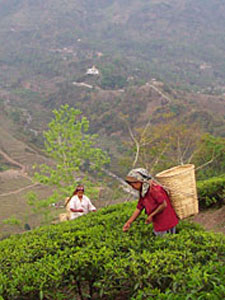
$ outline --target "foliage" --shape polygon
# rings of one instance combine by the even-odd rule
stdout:
[[[189,163],[192,157],[192,153],[199,147],[199,143],[201,132],[199,132],[196,124],[188,125],[183,123],[178,119],[171,119],[172,114],[162,114],[166,121],[162,123],[154,125],[152,123],[148,123],[145,127],[137,129],[135,135],[136,144],[139,144],[139,153],[137,157],[137,146],[134,150],[134,138],[129,144],[129,151],[136,152],[137,159],[135,165],[142,165],[152,173],[156,173],[157,172],[175,165]]]
[[[198,197],[200,205],[202,208],[209,207],[215,204],[220,205],[224,203],[225,197],[225,175],[224,175],[220,177],[214,177],[206,180],[200,181],[197,182]]]
[[[104,76],[101,82],[101,87],[107,89],[118,89],[123,88],[126,84],[126,78],[120,75],[116,76],[111,74],[112,75]]]
[[[16,226],[20,226],[21,225],[21,221],[14,216],[11,216],[11,217],[2,221],[3,223],[4,224]]]
[[[225,138],[221,137],[216,137],[200,130],[199,126],[195,123],[191,124],[185,124],[182,119],[177,118],[173,119],[173,113],[165,114],[165,113],[160,116],[164,118],[164,122],[157,124],[151,124],[154,122],[151,121],[141,128],[136,129],[133,133],[130,129],[130,142],[126,142],[128,146],[128,150],[126,154],[128,158],[123,158],[120,162],[126,164],[135,166],[138,165],[143,166],[152,173],[156,173],[176,165],[192,163],[196,166],[197,174],[197,179],[204,179],[223,174],[225,167]]]
[[[220,1],[192,1],[182,0],[181,6],[178,1],[163,1],[134,0],[126,1],[116,0],[100,1],[51,1],[29,1],[28,5],[15,0],[10,2],[0,1],[1,29],[0,42],[2,46],[0,57],[1,61],[8,66],[7,70],[9,79],[14,82],[16,76],[10,68],[16,66],[20,68],[20,79],[29,78],[30,74],[44,74],[48,76],[63,75],[66,68],[68,73],[68,61],[73,62],[73,56],[79,59],[81,66],[84,59],[97,58],[92,53],[97,49],[109,54],[115,61],[119,57],[119,61],[128,60],[127,69],[138,74],[140,78],[158,75],[165,80],[194,89],[199,87],[208,88],[213,91],[213,87],[223,84],[225,67],[223,57],[223,53],[219,50],[224,48],[223,30],[224,26],[224,4]],[[73,52],[68,53],[63,48],[72,47]],[[50,14],[54,2],[54,15]],[[77,43],[78,37],[82,42]],[[2,74],[6,72],[4,67]],[[45,8],[45,15],[42,14]],[[151,28],[151,35],[148,34]],[[213,26],[209,26],[212,22]]]
[[[135,207],[135,203],[126,203],[107,207],[96,213],[87,215],[75,220],[56,225],[43,227],[20,235],[15,235],[0,242],[0,294],[4,300],[29,299],[72,299],[76,297],[83,299],[114,299],[118,296],[124,299],[222,299],[224,295],[224,258],[224,236],[206,232],[198,226],[182,221],[179,225],[177,234],[164,237],[155,237],[152,232],[152,225],[144,225],[144,215],[134,223],[128,233],[122,233],[122,226]]]
[[[59,110],[53,110],[54,117],[49,124],[49,129],[44,132],[45,142],[45,151],[48,157],[52,159],[52,162],[48,164],[43,164],[39,166],[35,166],[36,171],[34,175],[37,181],[45,185],[54,187],[54,193],[46,200],[36,201],[35,195],[32,194],[28,195],[29,204],[34,204],[36,209],[40,209],[43,208],[43,213],[47,213],[46,207],[51,203],[64,199],[66,196],[71,195],[75,187],[75,182],[79,182],[82,178],[82,183],[86,183],[88,195],[92,196],[96,194],[97,192],[94,187],[96,183],[91,182],[90,178],[90,174],[95,175],[97,182],[97,175],[101,168],[107,163],[109,163],[109,159],[106,153],[99,148],[96,147],[96,135],[88,134],[89,126],[89,122],[85,117],[81,117],[81,112],[64,104]]]
[[[199,170],[198,173],[198,178],[201,179],[209,178],[211,177],[218,176],[224,173],[225,167],[225,138],[223,137],[216,137],[209,134],[206,134],[201,137],[199,147],[195,156],[194,155],[193,163],[198,166],[202,165],[204,166],[205,164],[205,167]],[[207,165],[207,162],[211,163]]]

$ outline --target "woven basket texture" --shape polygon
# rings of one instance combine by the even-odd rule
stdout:
[[[63,213],[59,214],[59,221],[62,222],[67,221],[68,220],[67,215],[66,213]]]
[[[188,217],[192,215],[198,214],[199,210],[196,185],[195,172],[195,165],[190,164],[183,165],[177,166],[159,173],[155,177],[165,188],[169,190],[169,192],[171,203],[174,208],[177,215],[179,219],[183,219]]]

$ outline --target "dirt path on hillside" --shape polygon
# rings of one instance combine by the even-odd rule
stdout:
[[[217,232],[223,232],[221,233],[225,234],[225,206],[220,207],[222,208],[216,209],[210,209],[203,211],[202,210],[199,214],[192,218],[192,221],[201,225],[207,230]]]
[[[160,89],[153,85],[149,83],[146,84],[148,85],[153,89],[163,98],[167,101],[168,101],[169,104],[171,102],[171,98],[170,98],[161,91]]]
[[[14,165],[18,166],[21,170],[20,169],[21,174],[25,175],[26,173],[25,174],[26,167],[20,163],[16,161],[10,157],[8,157],[10,156],[1,150],[0,151],[0,155],[1,155],[9,162]]]
[[[9,180],[21,176],[31,181],[32,181],[32,179],[26,172],[26,166],[18,162],[11,158],[8,154],[1,150],[0,151],[0,155],[1,155],[10,163],[20,168],[20,170],[18,170],[10,169],[0,173],[0,177],[4,178]],[[12,195],[10,194],[16,194],[21,192],[25,190],[33,187],[38,185],[38,183],[36,183],[18,189],[14,191],[4,193],[0,194],[0,197]]]
[[[34,183],[36,184],[29,185],[25,187],[18,189],[14,191],[8,192],[1,194],[0,193],[0,197],[8,196],[13,194],[17,194],[27,189],[32,188],[41,184],[37,183]]]

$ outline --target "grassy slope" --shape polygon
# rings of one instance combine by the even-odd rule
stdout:
[[[115,171],[117,168],[117,162],[119,153],[117,147],[120,143],[120,135],[123,131],[126,132],[125,124],[118,114],[118,110],[128,114],[130,121],[135,126],[142,126],[148,119],[151,114],[160,107],[166,111],[170,111],[170,107],[177,105],[185,106],[183,113],[188,118],[198,110],[205,111],[207,115],[203,115],[203,121],[207,123],[207,118],[209,118],[211,130],[215,129],[222,131],[223,122],[221,122],[223,113],[222,102],[220,97],[205,96],[192,94],[188,96],[187,94],[174,91],[170,94],[166,93],[172,100],[172,102],[162,106],[160,96],[148,86],[143,86],[139,87],[134,87],[126,89],[122,94],[118,91],[94,91],[86,94],[82,91],[83,95],[91,95],[88,107],[86,102],[79,104],[81,108],[90,119],[91,125],[91,130],[94,132],[98,131],[101,135],[101,146],[110,150],[113,155],[113,164]],[[32,166],[34,162],[39,163],[43,162],[44,158],[38,155],[36,151],[27,146],[25,142],[21,141],[22,135],[18,135],[14,124],[8,120],[5,116],[1,115],[0,130],[1,136],[0,149],[4,151],[14,160],[25,166],[27,174],[32,175]],[[1,219],[6,218],[17,213],[22,214],[26,210],[24,205],[25,201],[25,195],[29,190],[0,198],[1,213],[0,215]],[[21,174],[17,177],[1,176],[0,187],[1,193],[11,192],[31,184],[31,180],[23,177],[22,178]],[[73,90],[64,88],[62,102],[68,103],[70,99],[73,99]],[[43,189],[43,197],[48,194],[48,189]],[[131,112],[139,105],[135,115]],[[38,126],[44,127],[43,120]],[[219,126],[215,127],[213,122],[217,122]],[[157,113],[153,116],[157,119]],[[122,98],[122,102],[117,100]],[[213,98],[214,105],[211,104]],[[15,108],[16,102],[13,103]],[[73,100],[70,104],[73,105]]]
[[[14,215],[19,219],[28,216],[28,220],[33,226],[38,224],[32,213],[26,203],[26,193],[30,191],[36,191],[40,196],[44,198],[49,195],[50,189],[45,187],[36,187],[32,186],[33,183],[31,178],[32,174],[32,167],[34,163],[43,163],[46,159],[37,153],[36,150],[32,149],[26,144],[14,136],[16,133],[15,128],[11,127],[13,125],[3,116],[1,116],[0,129],[1,140],[0,141],[0,149],[12,159],[20,164],[22,167],[16,166],[15,170],[10,169],[5,172],[0,172],[0,221],[8,218]],[[4,227],[0,229],[7,231],[12,232],[12,228]],[[17,231],[17,229],[13,229],[13,231]],[[24,165],[24,171],[22,168]]]

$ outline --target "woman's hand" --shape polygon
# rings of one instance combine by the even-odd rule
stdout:
[[[149,215],[146,220],[145,223],[146,224],[150,224],[152,222],[153,216],[151,215]]]
[[[141,210],[140,210],[137,208],[136,208],[133,214],[128,220],[123,227],[123,231],[125,232],[128,231],[131,225],[137,218],[139,216],[141,212]]]
[[[128,231],[131,225],[129,222],[128,223],[127,221],[123,227],[123,232],[124,232]]]

